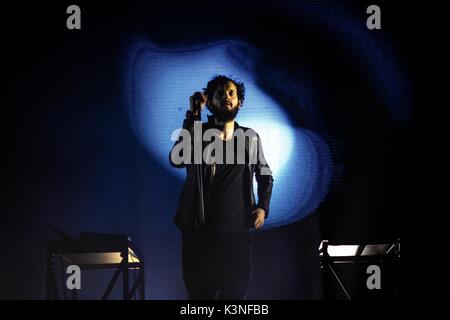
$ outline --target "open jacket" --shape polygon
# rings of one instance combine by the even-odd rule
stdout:
[[[169,155],[169,159],[171,166],[178,168],[186,168],[187,172],[187,176],[179,201],[178,208],[175,215],[174,222],[181,230],[200,230],[205,222],[205,215],[208,205],[210,191],[215,172],[215,163],[207,164],[203,161],[199,164],[194,164],[193,155],[189,164],[182,163],[178,164],[174,163],[171,156],[174,149],[182,140],[181,135],[175,143]],[[273,183],[272,173],[265,159],[259,135],[255,134],[258,155],[257,153],[256,161],[246,161],[246,166],[244,172],[244,191],[246,199],[246,203],[250,204],[251,210],[246,218],[250,218],[251,211],[257,208],[264,208],[267,218],[269,211],[269,207]],[[192,146],[194,139],[194,118],[191,112],[187,110],[186,117],[183,123],[183,128],[189,131],[191,138]],[[214,128],[214,118],[208,115],[208,122],[201,124],[202,134],[209,128]],[[258,201],[256,204],[253,188],[253,179],[255,176],[258,186]],[[246,159],[248,159],[249,150],[255,150],[250,144],[249,139],[245,139],[245,145]],[[240,126],[236,121],[234,130],[241,129],[245,132],[252,129]],[[211,142],[202,140],[202,156],[204,148]]]

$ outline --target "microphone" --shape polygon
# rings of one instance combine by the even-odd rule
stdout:
[[[192,95],[192,105],[193,113],[197,121],[201,119],[201,114],[202,104],[206,103],[206,99],[205,95],[198,91]]]
[[[194,110],[201,110],[201,103],[202,103],[206,102],[202,93],[197,91],[193,94],[193,98]]]

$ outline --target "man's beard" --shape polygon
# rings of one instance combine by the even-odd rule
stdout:
[[[215,107],[210,107],[209,109],[216,119],[222,122],[225,122],[230,121],[235,119],[239,111],[239,108],[237,107],[230,111],[225,106],[223,107],[217,107],[213,106]]]

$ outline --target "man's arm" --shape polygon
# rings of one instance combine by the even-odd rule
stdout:
[[[201,110],[206,106],[207,96],[199,92],[196,92],[189,98],[190,102],[190,110],[187,111],[185,118],[183,122],[183,127],[182,127],[189,136],[190,140],[190,164],[193,164],[193,159],[194,127],[194,123],[195,119],[200,119]],[[169,154],[169,161],[172,167],[180,168],[184,168],[187,164],[182,161],[182,162],[178,164],[173,162],[173,158],[176,157],[183,158],[183,149],[181,148],[180,154],[176,154],[172,155],[173,149],[178,150],[177,146],[183,142],[183,134],[180,134],[177,140],[174,144]]]
[[[273,180],[272,172],[265,158],[261,142],[259,135],[257,135],[258,139],[258,155],[257,162],[255,168],[255,175],[258,186],[258,202],[256,208],[253,212],[256,216],[255,223],[255,227],[256,229],[260,228],[263,224],[268,215],[274,179]]]

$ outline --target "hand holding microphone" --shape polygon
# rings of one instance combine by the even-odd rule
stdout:
[[[189,98],[190,100],[190,110],[195,116],[199,117],[201,110],[205,107],[207,100],[207,96],[204,94],[200,92],[196,92]]]

